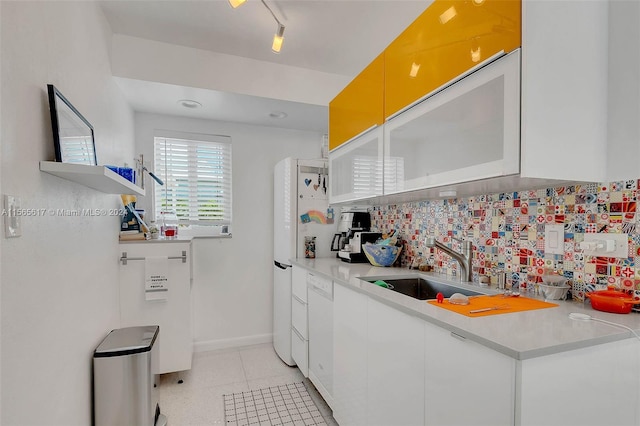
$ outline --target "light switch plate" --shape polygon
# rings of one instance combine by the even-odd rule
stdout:
[[[545,254],[564,254],[564,225],[560,224],[545,224]]]
[[[21,237],[21,216],[17,214],[20,209],[20,198],[4,194],[4,211],[3,211],[5,230],[5,238]]]
[[[608,251],[604,248],[601,248],[593,250],[584,249],[584,254],[594,256],[616,258],[628,258],[629,254],[628,244],[629,244],[628,234],[624,233],[584,233],[584,242],[593,242],[602,243],[603,247],[606,247],[607,240],[615,242],[614,243],[613,251]]]

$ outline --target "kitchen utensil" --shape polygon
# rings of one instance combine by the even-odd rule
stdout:
[[[469,303],[469,297],[463,294],[459,293],[454,293],[449,299],[449,303],[460,305],[468,305]]]
[[[395,287],[391,284],[389,284],[382,280],[378,280],[373,283],[384,288],[391,289],[392,289]]]
[[[468,312],[472,314],[474,313],[478,313],[490,311],[494,310],[509,309],[509,305],[508,304],[504,304],[502,305],[498,305],[491,307],[484,308],[472,310]]]
[[[519,297],[520,295],[519,289],[514,290],[508,289],[507,289],[502,293],[502,297],[504,298],[509,297]]]
[[[559,285],[537,284],[542,291],[545,300],[565,300],[567,295],[568,290],[571,288],[568,284]]]
[[[382,266],[387,267],[393,265],[399,256],[402,249],[402,246],[390,246],[377,244],[365,243],[362,248],[366,257],[373,266]]]
[[[495,273],[496,277],[497,287],[500,290],[504,290],[506,287],[506,272],[503,270],[496,270]]]
[[[634,304],[640,304],[640,300],[632,297],[623,292],[615,290],[603,290],[586,293],[586,297],[591,298],[591,304],[593,309],[606,312],[626,314],[630,312]]]

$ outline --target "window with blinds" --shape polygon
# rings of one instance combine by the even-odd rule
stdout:
[[[155,205],[155,217],[159,221],[162,213],[166,222],[175,222],[179,224],[200,225],[230,225],[232,217],[231,146],[231,138],[226,136],[200,135],[202,137],[191,139],[184,138],[154,137],[155,172],[164,182],[164,186],[154,185]]]
[[[383,161],[373,156],[355,156],[352,161],[352,171],[353,189],[354,195],[361,196],[369,196],[373,194],[383,194],[383,182],[385,191],[392,192],[402,190],[404,178],[404,159],[395,157],[388,158]]]

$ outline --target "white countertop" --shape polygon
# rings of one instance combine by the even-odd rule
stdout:
[[[335,258],[319,258],[315,259],[293,259],[292,264],[311,270],[332,280],[336,283],[365,294],[388,305],[442,327],[519,360],[527,359],[635,337],[629,330],[595,321],[579,321],[570,319],[568,314],[573,312],[584,313],[600,319],[624,325],[633,329],[640,334],[640,317],[637,313],[623,314],[612,314],[594,310],[588,302],[564,301],[553,300],[559,307],[471,318],[427,303],[359,279],[359,277],[376,277],[420,274],[441,281],[464,287],[470,285],[453,281],[444,275],[401,268],[374,267],[367,263],[350,264]],[[471,284],[475,290],[488,293],[496,293],[495,287],[481,287],[476,284]]]

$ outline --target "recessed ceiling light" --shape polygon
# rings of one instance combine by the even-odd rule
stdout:
[[[177,103],[179,105],[186,108],[193,109],[199,108],[203,105],[202,104],[194,100],[185,99],[181,100],[178,100]]]
[[[269,112],[269,117],[276,119],[283,119],[287,117],[288,115],[287,113],[280,111],[274,111],[270,113]]]

